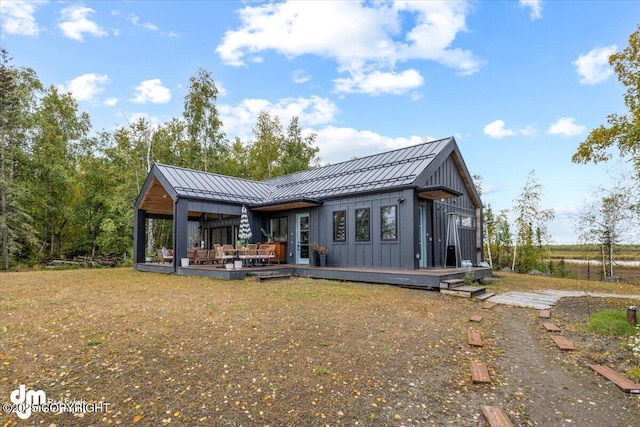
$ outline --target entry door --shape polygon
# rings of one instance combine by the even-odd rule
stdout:
[[[420,268],[428,268],[427,249],[428,244],[427,227],[427,221],[426,214],[427,210],[425,206],[419,206],[419,214],[418,239],[420,255],[420,260],[419,264]]]
[[[297,242],[296,259],[296,264],[309,264],[310,250],[310,232],[309,213],[300,213],[296,215]]]

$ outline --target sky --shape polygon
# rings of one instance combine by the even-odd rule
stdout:
[[[220,92],[217,105],[227,138],[248,141],[260,111],[277,114],[284,126],[296,115],[306,134],[315,133],[321,164],[333,163],[399,148],[433,139],[455,136],[470,173],[482,176],[483,202],[496,211],[512,208],[531,170],[543,187],[541,207],[556,211],[548,230],[556,244],[577,243],[573,220],[587,202],[598,198],[596,187],[610,182],[611,169],[625,168],[625,163],[576,165],[570,158],[591,129],[606,123],[607,114],[626,114],[623,89],[606,58],[625,47],[640,21],[640,1],[378,1],[244,1],[0,1],[0,42],[8,51],[14,66],[33,68],[44,85],[54,85],[73,94],[81,110],[90,114],[94,131],[111,130],[142,117],[159,124],[182,115],[189,80],[201,67],[209,71]]]

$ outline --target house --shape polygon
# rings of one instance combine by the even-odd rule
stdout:
[[[450,137],[283,176],[259,182],[159,164],[153,166],[135,203],[134,248],[134,268],[144,269],[147,218],[172,219],[174,259],[171,268],[175,273],[180,267],[180,259],[187,256],[187,248],[195,245],[210,248],[215,244],[236,243],[242,205],[247,207],[254,242],[266,241],[260,230],[265,230],[278,244],[281,261],[290,265],[308,265],[312,260],[311,244],[315,242],[328,249],[327,265],[335,267],[362,267],[374,269],[414,270],[448,266],[459,267],[465,259],[474,264],[481,261],[482,235],[482,204],[454,137]]]

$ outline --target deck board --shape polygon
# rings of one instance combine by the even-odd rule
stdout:
[[[470,365],[472,380],[473,383],[491,383],[490,376],[487,367],[483,362],[477,361],[471,361]]]
[[[542,318],[549,318],[551,317],[551,313],[549,309],[544,309],[539,311],[539,317]]]
[[[561,350],[569,351],[576,350],[576,348],[574,344],[568,340],[563,336],[554,335],[550,335],[551,338]]]
[[[514,425],[511,421],[506,413],[501,408],[493,406],[485,405],[480,408],[484,417],[491,427],[514,427]]]
[[[474,315],[469,318],[469,321],[477,322],[481,322],[483,320],[483,316],[481,315]]]
[[[602,365],[589,365],[591,369],[613,382],[617,386],[622,390],[627,393],[636,394],[640,394],[640,384],[636,383],[625,377],[616,371],[606,366]]]
[[[480,347],[484,346],[483,345],[483,344],[480,332],[469,330],[468,333],[468,341],[469,345]]]

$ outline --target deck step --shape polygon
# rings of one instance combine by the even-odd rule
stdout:
[[[506,413],[501,408],[493,406],[485,405],[480,408],[484,417],[491,427],[514,427],[514,425],[511,421]]]
[[[249,273],[248,276],[256,278],[259,282],[271,280],[282,280],[291,278],[291,274],[287,274],[276,271],[272,271],[268,272],[261,272]]]
[[[553,323],[549,322],[542,322],[543,327],[548,331],[553,332],[560,332],[561,330],[558,326]]]
[[[447,279],[449,280],[444,280],[440,282],[440,288],[443,289],[451,289],[459,287],[464,285],[464,280],[462,279]]]
[[[469,345],[478,347],[482,347],[483,345],[481,336],[480,332],[469,330],[468,333],[468,341]]]
[[[576,348],[574,344],[568,340],[563,336],[551,335],[551,338],[561,350],[571,351],[572,350],[576,350]]]
[[[490,292],[486,292],[482,294],[475,297],[477,299],[483,301],[488,299],[496,295],[495,293]]]
[[[640,384],[634,382],[612,369],[606,366],[602,365],[589,365],[591,369],[613,382],[617,386],[622,390],[627,393],[636,394],[640,394]]]
[[[472,383],[491,383],[491,381],[487,367],[483,362],[477,361],[470,362],[470,366],[472,378]]]
[[[481,286],[458,286],[460,287],[445,289],[440,289],[440,293],[447,294],[462,297],[471,298],[484,293],[486,288]]]

